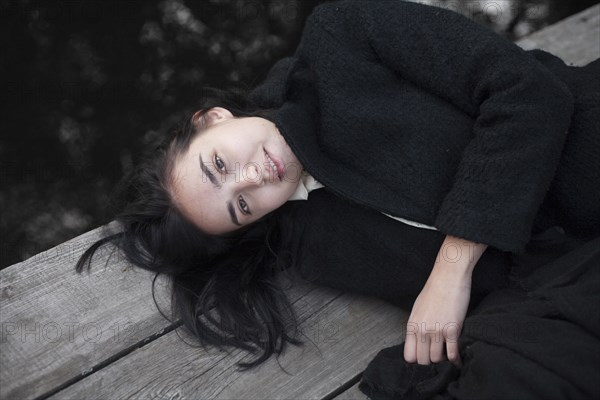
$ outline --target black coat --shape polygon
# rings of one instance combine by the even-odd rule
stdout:
[[[540,51],[526,52],[504,38],[456,13],[434,7],[399,1],[341,1],[318,6],[307,21],[301,42],[294,56],[281,60],[272,69],[264,83],[251,93],[251,100],[263,107],[277,109],[273,120],[306,170],[337,196],[371,209],[435,226],[440,232],[487,244],[500,250],[521,252],[529,240],[536,217],[555,177],[576,101],[568,83],[571,69],[549,54]]]

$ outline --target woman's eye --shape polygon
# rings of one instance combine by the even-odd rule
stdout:
[[[250,212],[247,202],[242,198],[244,197],[239,196],[238,201],[239,206],[241,211],[245,214],[249,214]]]
[[[226,174],[226,167],[224,162],[216,155],[215,156],[214,163],[217,168],[222,172],[225,172]]]

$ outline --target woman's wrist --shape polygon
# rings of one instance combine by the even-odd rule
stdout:
[[[440,280],[447,283],[454,282],[463,282],[471,279],[472,273],[474,269],[474,264],[463,261],[458,261],[452,262],[444,260],[436,261],[436,262],[430,274],[429,280],[430,279]]]
[[[482,254],[487,249],[487,245],[470,241],[462,238],[447,235],[442,244],[438,253],[432,273],[439,274],[451,274],[456,275],[456,278],[470,278],[474,269]]]

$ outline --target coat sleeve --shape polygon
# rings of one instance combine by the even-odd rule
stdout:
[[[522,251],[529,238],[535,216],[549,187],[558,164],[573,110],[573,97],[567,86],[530,55],[509,40],[455,12],[436,7],[402,1],[355,1],[336,2],[324,8],[315,16],[315,22],[331,33],[343,24],[366,41],[370,54],[399,76],[453,104],[474,118],[472,137],[464,150],[453,182],[438,211],[435,225],[441,232],[510,251]]]

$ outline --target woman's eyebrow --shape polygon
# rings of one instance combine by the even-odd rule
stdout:
[[[231,219],[234,224],[238,226],[242,226],[243,225],[239,223],[235,210],[230,200],[226,202],[227,206],[227,209],[229,213]]]
[[[217,189],[221,189],[222,187],[221,183],[218,180],[212,171],[210,171],[203,161],[202,158],[201,154],[199,154],[199,161],[201,170],[203,174],[203,181],[204,179],[204,175],[205,173],[208,177],[210,181]]]
[[[212,171],[210,171],[203,161],[200,153],[199,155],[199,162],[202,173],[207,175],[212,184],[218,189],[222,189],[222,186]],[[227,209],[231,219],[232,223],[238,226],[242,226],[238,219],[234,208],[230,200],[226,202]]]

